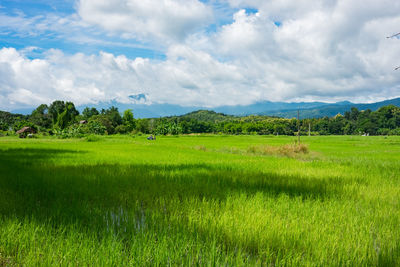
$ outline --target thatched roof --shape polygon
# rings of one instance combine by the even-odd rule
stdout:
[[[26,133],[36,133],[35,129],[34,129],[30,127],[24,127],[22,128],[16,132],[17,134]]]

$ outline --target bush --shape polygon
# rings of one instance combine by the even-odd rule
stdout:
[[[389,132],[389,135],[400,135],[400,128],[397,128],[392,130]]]
[[[124,134],[127,133],[128,130],[126,126],[124,125],[119,125],[115,128],[115,132],[120,134]]]
[[[100,140],[100,137],[95,135],[90,135],[88,136],[84,139],[88,142],[96,142]]]
[[[381,135],[389,135],[391,131],[390,129],[386,128],[380,128],[382,129],[378,129],[378,134]]]
[[[89,133],[93,134],[97,134],[101,135],[106,134],[107,130],[107,128],[100,122],[96,120],[92,120],[87,124],[88,132]]]
[[[87,125],[90,133],[103,135],[104,134],[113,134],[115,130],[111,120],[107,116],[103,115],[95,115],[90,118],[90,119]]]
[[[84,136],[87,132],[86,128],[82,125],[78,124],[73,124],[75,125],[72,125],[67,128],[63,129],[57,128],[52,131],[58,138],[63,138],[61,139],[68,138],[80,138]]]

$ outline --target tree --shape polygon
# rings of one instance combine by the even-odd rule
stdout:
[[[136,125],[136,130],[143,133],[150,133],[150,121],[147,119],[138,119]]]
[[[382,107],[375,112],[377,117],[378,126],[379,128],[383,128],[394,129],[399,126],[398,123],[400,123],[400,108],[393,105],[390,105]]]
[[[356,121],[357,121],[360,114],[360,113],[356,107],[352,107],[350,112],[345,112],[345,118],[349,120]]]
[[[100,121],[96,120],[91,120],[87,125],[87,126],[89,133],[98,134],[102,135],[106,133],[107,129],[106,128]]]
[[[58,100],[56,101],[55,101],[49,106],[48,111],[51,116],[53,121],[53,125],[58,127],[62,129],[66,128],[69,124],[75,120],[75,117],[79,115],[79,113],[76,109],[74,104],[71,102],[66,102]]]
[[[60,129],[64,129],[72,122],[74,122],[75,118],[75,117],[79,115],[79,113],[72,102],[66,102],[64,108],[64,110],[60,113],[58,114],[57,119],[56,126],[60,128]]]
[[[30,127],[36,130],[37,132],[37,127],[32,122],[28,121],[21,119],[23,120],[19,120],[14,123],[13,128],[14,131],[17,131],[24,127]]]
[[[53,124],[56,124],[58,119],[59,114],[61,114],[65,109],[65,102],[63,101],[57,100],[53,102],[49,105],[48,112],[50,114],[52,118]]]
[[[117,107],[115,107],[113,106],[106,110],[102,110],[102,114],[108,117],[110,120],[114,128],[121,124],[122,124],[122,118],[119,112]]]
[[[315,129],[322,135],[326,135],[329,134],[329,118],[327,117],[323,117],[325,118],[321,118],[315,125]]]
[[[345,125],[345,118],[342,116],[338,114],[338,115],[331,119],[329,123],[328,130],[330,134],[343,134],[344,129]]]
[[[40,127],[46,128],[50,128],[52,123],[52,118],[50,114],[48,112],[49,107],[45,104],[42,104],[39,106],[33,111],[32,112],[29,118],[29,122],[30,121],[34,124]]]
[[[112,122],[109,117],[105,115],[99,114],[100,115],[95,115],[90,118],[89,123],[90,124],[93,122],[97,122],[97,124],[92,124],[95,125],[102,125],[106,130],[108,134],[113,134],[115,131],[115,126],[114,128]]]
[[[356,124],[354,122],[350,121],[347,120],[344,127],[343,128],[343,133],[346,135],[350,135],[355,133],[356,128]]]
[[[125,109],[122,119],[123,123],[126,129],[126,131],[131,131],[136,127],[134,117],[131,109],[127,109],[126,111]]]
[[[88,120],[89,119],[93,116],[95,115],[99,115],[99,111],[95,108],[93,107],[91,108],[87,107],[83,110],[82,114],[84,119]]]

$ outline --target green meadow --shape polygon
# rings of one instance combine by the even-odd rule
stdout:
[[[302,142],[308,146],[308,153],[287,151],[296,137],[278,136],[234,136],[200,135],[196,136],[162,136],[151,142],[143,136],[89,137],[85,139],[21,139],[14,137],[0,137],[0,266],[94,266],[278,266],[400,266],[400,137],[322,136],[302,137]]]

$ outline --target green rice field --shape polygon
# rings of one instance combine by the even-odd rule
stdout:
[[[302,142],[308,146],[308,153],[289,151],[296,137],[199,135],[195,136],[163,136],[149,142],[144,136],[89,137],[85,139],[21,139],[14,137],[0,137],[0,266],[261,266],[400,266],[400,137],[324,136],[302,137]]]

